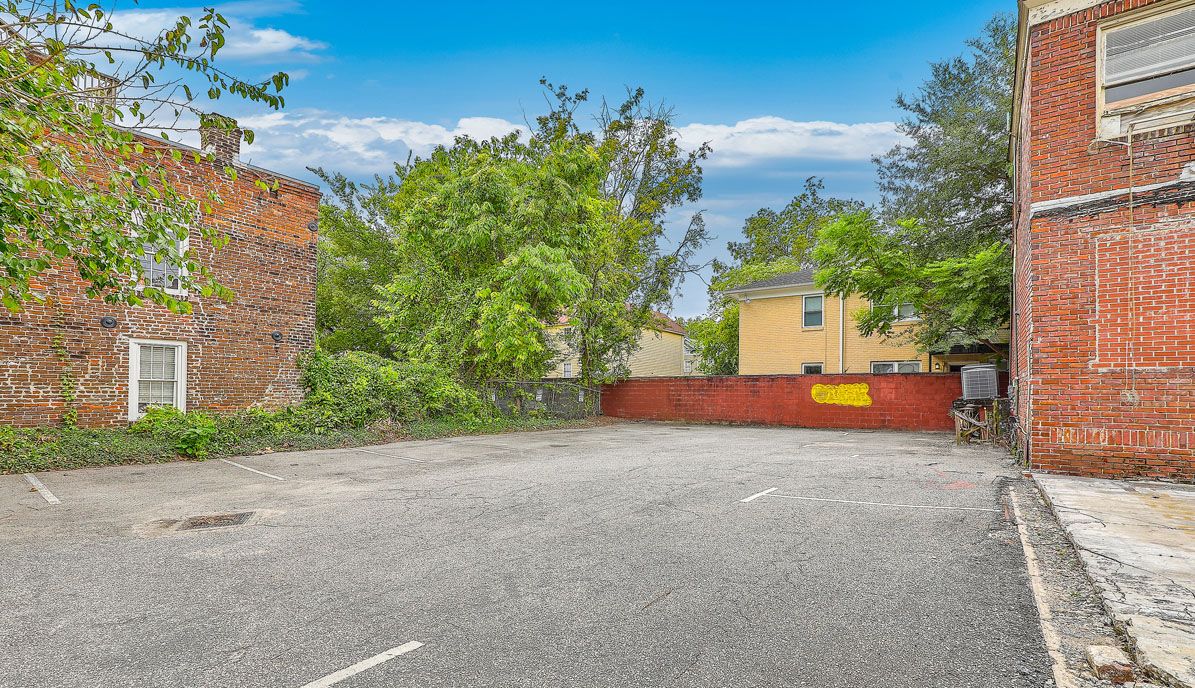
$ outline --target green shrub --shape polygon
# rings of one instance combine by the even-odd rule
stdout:
[[[302,377],[307,393],[304,405],[329,421],[348,427],[363,427],[380,420],[404,421],[450,416],[487,417],[491,414],[477,391],[464,386],[445,371],[432,365],[392,361],[370,353],[354,351],[333,355],[313,350],[302,360]]]

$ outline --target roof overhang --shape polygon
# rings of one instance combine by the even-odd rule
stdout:
[[[773,298],[805,295],[813,293],[822,293],[813,281],[808,283],[775,287],[767,287],[761,288],[728,290],[723,293],[736,297],[739,301],[758,298]]]

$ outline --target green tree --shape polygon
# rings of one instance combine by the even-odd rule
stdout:
[[[589,252],[600,251],[620,219],[615,207],[599,193],[604,167],[594,148],[566,141],[534,151],[524,150],[513,136],[481,143],[462,138],[451,149],[437,149],[428,159],[416,161],[401,171],[401,183],[394,199],[396,239],[393,246],[401,265],[390,282],[380,288],[381,325],[396,357],[439,365],[469,379],[541,377],[556,353],[545,335],[545,325],[576,306],[592,286],[578,267]]]
[[[714,375],[732,375],[738,373],[739,351],[739,303],[734,297],[726,294],[728,290],[785,273],[798,271],[812,264],[812,251],[816,243],[818,231],[840,214],[861,211],[864,207],[860,201],[823,196],[824,185],[821,179],[811,177],[806,180],[802,193],[796,196],[779,212],[765,207],[746,220],[743,229],[744,241],[727,243],[732,263],[714,262],[714,277],[709,287],[710,304],[706,315],[693,320],[688,327],[689,335],[700,355],[699,369],[704,373]]]
[[[906,338],[922,352],[948,348],[955,344],[984,344],[995,354],[1000,352],[1000,331],[1008,325],[1010,314],[1011,260],[1005,244],[997,242],[960,257],[928,258],[926,251],[916,250],[933,234],[917,221],[901,221],[895,230],[889,229],[870,211],[845,214],[820,232],[814,258],[823,266],[817,271],[817,283],[830,294],[858,294],[874,304],[891,304],[894,308],[872,308],[853,314],[863,335],[893,336],[899,341]],[[913,327],[894,330],[895,305],[912,303],[921,320]]]
[[[194,109],[195,91],[213,100],[227,94],[280,109],[284,100],[278,93],[289,80],[283,72],[257,83],[242,81],[216,66],[214,59],[224,43],[225,18],[210,8],[194,20],[184,16],[155,38],[142,39],[118,32],[98,4],[0,0],[0,299],[9,310],[20,310],[25,302],[45,298],[33,287],[47,271],[65,261],[87,285],[87,295],[132,304],[152,301],[182,312],[191,310],[189,302],[176,300],[160,288],[144,284],[141,259],[149,248],[158,260],[181,269],[180,286],[206,294],[230,295],[191,251],[182,254],[177,247],[193,228],[218,247],[225,241],[196,216],[220,202],[213,190],[197,201],[173,186],[165,164],[182,158],[179,149],[147,146],[128,127],[152,128],[165,138],[181,129],[180,116]],[[203,124],[231,130],[233,121],[210,115]]]
[[[599,105],[592,128],[582,127],[578,117],[589,96],[545,83],[550,110],[536,120],[535,132],[526,143],[513,136],[478,143],[467,139],[396,167],[394,177],[361,187],[319,169],[334,198],[321,213],[320,304],[317,315],[322,345],[335,350],[361,346],[393,356],[442,361],[469,376],[540,376],[555,348],[538,342],[542,328],[531,324],[532,317],[552,321],[566,312],[573,326],[568,344],[580,359],[583,382],[594,383],[619,376],[653,310],[666,310],[678,283],[698,269],[692,258],[708,237],[700,212],[694,215],[679,238],[668,241],[666,212],[701,197],[701,162],[709,148],[688,152],[680,148],[670,109],[647,103],[641,90],[631,91],[620,106]],[[533,252],[506,267],[515,282],[535,275],[530,266],[547,271],[544,279],[560,277],[559,294],[533,294],[528,283],[502,290],[492,271],[518,251],[541,244],[557,253]],[[482,322],[481,303],[464,293],[446,298],[458,276],[487,294],[492,317]],[[498,321],[498,306],[527,305],[517,318]],[[485,358],[504,350],[512,356],[525,349],[525,360]],[[485,238],[483,252],[463,238]],[[566,264],[578,276],[550,273]],[[552,316],[551,306],[567,297],[569,302]],[[467,346],[454,333],[477,335]],[[423,336],[429,349],[416,346]]]
[[[932,64],[930,77],[913,96],[898,95],[895,104],[907,113],[898,128],[909,140],[876,159],[884,218],[890,223],[917,217],[926,229],[920,249],[930,254],[968,255],[972,251],[1012,237],[1012,186],[1007,154],[1016,47],[1016,20],[1003,12],[990,19],[980,36],[967,41],[970,53]]]
[[[328,353],[357,350],[388,356],[392,353],[385,332],[376,321],[384,312],[377,306],[378,286],[389,283],[403,266],[401,256],[394,250],[398,235],[394,227],[395,202],[401,184],[393,177],[375,177],[373,185],[357,185],[342,175],[317,168],[312,170],[328,187],[328,195],[336,201],[321,203],[319,211],[319,230],[317,252],[316,334],[321,348]]]
[[[956,344],[982,344],[997,352],[999,331],[1009,323],[1011,283],[1012,186],[1006,156],[1014,70],[1016,25],[1012,17],[1001,13],[988,22],[981,36],[968,41],[969,54],[933,64],[932,74],[914,97],[899,96],[896,103],[909,114],[899,128],[910,139],[876,160],[883,195],[882,218],[866,213],[848,213],[819,234],[815,256],[819,283],[832,293],[858,293],[879,304],[913,304],[922,318],[917,325],[900,329],[921,351],[942,350]],[[861,333],[890,335],[896,314],[893,309],[873,309],[857,315]]]

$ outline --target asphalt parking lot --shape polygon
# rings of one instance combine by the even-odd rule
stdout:
[[[1009,688],[1045,685],[1049,669],[1016,529],[1007,518],[1001,490],[1020,474],[994,450],[953,446],[951,436],[935,434],[627,423],[581,429],[404,443],[353,450],[282,453],[215,461],[39,473],[40,491],[19,474],[0,477],[0,686],[278,686],[755,686]],[[249,513],[238,526],[213,518],[183,530],[190,517]]]

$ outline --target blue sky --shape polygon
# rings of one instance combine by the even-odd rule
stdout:
[[[243,155],[256,164],[310,180],[306,166],[323,166],[362,180],[387,171],[411,149],[420,154],[460,133],[482,137],[508,132],[545,109],[539,77],[616,100],[628,85],[645,87],[649,98],[673,105],[684,142],[712,141],[715,151],[706,168],[703,202],[673,214],[678,232],[689,212],[703,208],[716,239],[702,257],[722,255],[727,241],[737,240],[743,219],[762,207],[782,207],[811,175],[823,176],[829,194],[876,201],[871,157],[896,143],[894,96],[915,89],[928,75],[930,62],[958,54],[994,13],[1016,9],[1012,0],[940,0],[915,6],[893,2],[817,3],[610,3],[515,6],[499,3],[393,3],[245,0],[216,4],[232,24],[221,62],[237,74],[260,78],[280,69],[293,75],[284,112],[273,114],[246,104],[222,100],[218,109],[254,127],[259,138]],[[117,5],[116,25],[137,33],[155,32],[171,18],[201,11],[181,3],[145,1]],[[675,303],[674,315],[699,315],[706,307],[705,284],[691,280]]]

